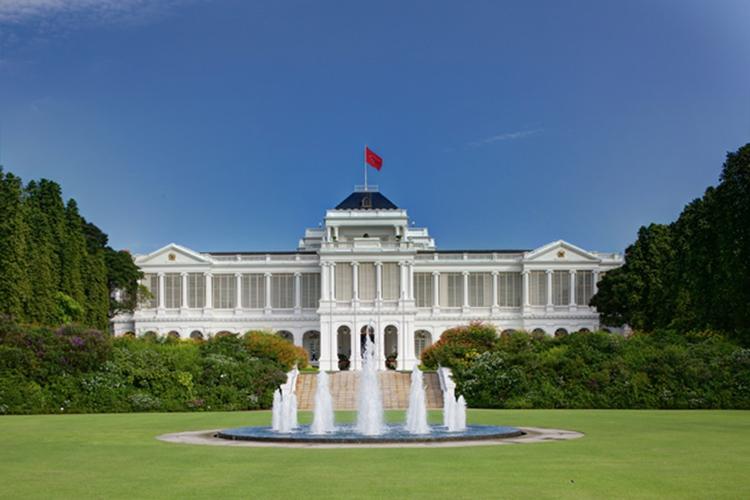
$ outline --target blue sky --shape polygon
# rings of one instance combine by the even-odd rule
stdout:
[[[386,160],[382,171],[369,177],[420,226],[428,226],[440,248],[532,248],[560,238],[594,250],[621,251],[633,240],[640,224],[672,221],[686,203],[717,182],[725,153],[750,141],[750,1],[400,2],[61,0],[0,0],[0,163],[26,180],[45,177],[61,182],[66,196],[77,198],[83,214],[109,233],[113,246],[146,253],[174,240],[197,250],[283,250],[295,248],[299,237],[362,181],[362,148],[366,142]]]

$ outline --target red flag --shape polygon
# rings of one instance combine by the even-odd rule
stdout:
[[[383,163],[383,159],[367,147],[366,148],[365,153],[365,157],[366,163],[373,167],[379,171],[381,170]]]

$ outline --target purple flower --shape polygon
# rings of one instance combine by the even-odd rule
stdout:
[[[70,338],[70,342],[72,346],[80,347],[84,345],[85,343],[84,339],[78,336],[74,336]]]

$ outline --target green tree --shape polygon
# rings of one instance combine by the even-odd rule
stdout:
[[[59,260],[48,215],[45,213],[39,184],[33,181],[26,186],[26,213],[29,230],[29,240],[27,256],[28,268],[31,296],[26,305],[25,319],[30,322],[45,325],[50,325],[54,323],[57,304],[55,295],[59,282],[59,276],[55,274],[56,270],[54,263]]]
[[[83,231],[82,219],[79,214],[76,200],[70,199],[65,208],[65,234],[62,246],[61,291],[70,297],[79,304],[83,305],[86,297],[83,275],[87,255],[86,248],[86,242]]]
[[[5,173],[0,168],[0,314],[24,320],[24,308],[31,294],[27,271],[28,265],[26,253],[28,236],[28,227],[26,222],[21,179],[10,173]]]

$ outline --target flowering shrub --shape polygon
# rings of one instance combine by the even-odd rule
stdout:
[[[251,356],[268,359],[275,361],[281,365],[287,370],[292,369],[295,365],[300,369],[308,367],[308,356],[306,351],[302,348],[294,345],[288,341],[269,332],[251,331],[244,334],[244,346]]]

